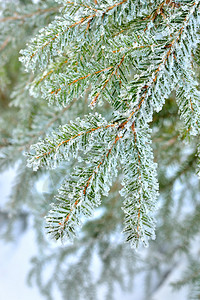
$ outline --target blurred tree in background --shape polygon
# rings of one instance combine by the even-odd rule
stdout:
[[[71,48],[58,41],[62,53],[55,60],[43,53],[35,53],[39,62],[39,68],[34,72],[25,72],[24,67],[19,61],[19,52],[41,29],[53,21],[56,16],[66,15],[65,19],[56,19],[46,36],[41,32],[41,39],[44,38],[43,44],[32,42],[32,47],[44,47],[48,42],[44,39],[51,38],[48,51],[57,51],[58,44],[54,47],[55,30],[59,30],[60,22],[67,22],[68,12],[76,17],[82,13],[85,19],[88,12],[102,6],[94,1],[88,1],[88,7],[78,11],[85,2],[77,1],[78,8],[71,2],[49,0],[36,2],[22,0],[20,1],[3,1],[0,5],[1,14],[0,21],[1,30],[0,37],[0,167],[1,173],[11,167],[17,171],[10,197],[6,204],[0,207],[1,238],[10,241],[17,239],[19,234],[16,228],[20,224],[24,231],[30,215],[34,217],[34,226],[37,236],[37,243],[40,255],[33,258],[29,278],[30,282],[37,284],[41,292],[49,299],[53,299],[54,287],[59,290],[63,299],[98,299],[98,290],[105,286],[105,299],[113,299],[117,282],[125,291],[131,288],[135,277],[137,283],[138,274],[142,273],[145,281],[144,299],[151,299],[152,295],[182,260],[186,261],[187,266],[179,281],[174,283],[174,287],[189,286],[188,299],[200,299],[200,261],[199,256],[200,210],[200,183],[195,173],[198,157],[199,132],[194,136],[190,136],[190,126],[199,126],[198,119],[188,117],[186,127],[184,123],[184,113],[187,114],[187,107],[178,108],[177,104],[184,103],[184,93],[175,85],[171,85],[172,91],[168,96],[161,111],[154,112],[151,124],[154,156],[154,160],[158,165],[158,175],[159,189],[158,210],[154,213],[157,221],[156,240],[150,243],[149,249],[140,250],[136,253],[124,242],[122,234],[124,217],[122,197],[119,193],[122,183],[123,173],[121,164],[108,196],[103,196],[101,205],[88,222],[84,220],[81,232],[73,244],[69,243],[54,245],[48,238],[44,229],[44,218],[48,213],[51,204],[65,178],[69,179],[77,164],[75,155],[68,161],[64,160],[54,169],[45,170],[41,168],[35,172],[26,167],[27,160],[24,154],[30,150],[30,146],[45,138],[49,134],[50,138],[54,129],[54,136],[61,134],[57,129],[60,125],[68,124],[70,120],[83,119],[85,115],[99,113],[108,120],[112,118],[113,110],[121,112],[114,118],[118,129],[124,130],[126,120],[123,113],[132,109],[130,101],[117,101],[121,85],[129,84],[132,76],[146,68],[147,61],[134,72],[135,62],[130,57],[153,59],[160,51],[169,51],[171,44],[167,42],[168,32],[159,45],[158,50],[152,48],[139,51],[134,54],[130,51],[130,55],[125,63],[120,61],[126,53],[122,47],[129,50],[132,46],[131,42],[133,25],[140,32],[145,32],[141,38],[144,44],[148,44],[153,29],[147,23],[151,20],[151,26],[155,21],[155,28],[161,31],[172,22],[179,32],[188,12],[194,5],[194,1],[150,1],[149,9],[153,13],[141,21],[140,11],[144,14],[147,9],[144,1],[127,1],[134,4],[136,18],[131,17],[129,12],[116,8],[114,21],[105,19],[106,34],[99,24],[93,24],[93,18],[86,19],[81,38],[75,30],[67,39],[76,39]],[[101,29],[100,35],[108,37],[109,41],[108,48],[112,50],[113,60],[118,62],[115,72],[116,77],[107,88],[107,76],[100,75],[83,84],[81,82],[88,79],[94,65],[84,64],[88,56],[94,56],[98,65],[93,71],[97,76],[102,57],[108,58],[106,49],[97,43],[94,47],[95,51],[85,54],[86,58],[80,55],[84,53],[86,44],[91,43],[94,27],[97,37]],[[186,49],[186,53],[191,51],[193,59],[191,63],[195,79],[197,108],[199,104],[198,91],[199,69],[199,44],[196,50]],[[99,261],[99,272],[94,276],[93,267],[95,259]],[[127,34],[116,40],[109,39],[109,33],[114,37],[127,30]],[[107,7],[111,7],[119,2],[97,1]],[[94,86],[104,87],[102,95],[97,96],[97,90],[93,91]],[[145,91],[144,78],[140,77],[143,81],[137,83],[137,88]],[[66,91],[66,85],[72,82],[79,84],[70,86],[70,96]],[[50,262],[52,267],[48,277],[44,274]],[[91,110],[90,104],[94,99],[98,100],[95,108]],[[78,74],[76,61],[83,61]],[[84,170],[84,155],[78,161]],[[178,60],[178,49],[173,53],[174,61]],[[38,185],[45,187],[45,193],[38,189]],[[112,77],[113,69],[105,70]],[[123,22],[116,21],[122,14]],[[78,53],[79,44],[83,52]],[[185,85],[189,85],[186,74]],[[113,95],[109,95],[109,89],[113,91]],[[179,119],[178,110],[183,118]],[[138,37],[137,46],[141,42]],[[161,64],[155,60],[153,64]],[[123,68],[128,71],[124,75]],[[124,98],[128,97],[124,90]],[[69,56],[72,61],[68,64]],[[84,35],[86,42],[82,42]],[[62,105],[48,105],[57,103]],[[158,40],[153,41],[158,45]],[[56,160],[55,155],[51,160]]]

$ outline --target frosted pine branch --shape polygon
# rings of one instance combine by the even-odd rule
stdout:
[[[142,242],[146,247],[148,244],[148,239],[155,239],[155,220],[153,216],[156,206],[156,202],[158,195],[158,185],[156,171],[156,165],[153,161],[153,153],[150,145],[151,143],[150,131],[148,127],[146,128],[139,122],[134,122],[131,127],[131,131],[124,141],[122,159],[123,167],[124,171],[123,188],[120,193],[125,198],[124,202],[125,224],[124,232],[126,236],[126,241],[130,243],[133,248],[136,248]]]
[[[65,160],[69,160],[71,156],[77,158],[80,151],[87,153],[92,145],[93,143],[100,144],[103,137],[105,142],[109,143],[109,139],[111,139],[113,135],[116,131],[116,124],[108,124],[106,120],[101,116],[97,114],[94,115],[90,114],[83,120],[78,119],[74,122],[60,127],[58,132],[53,132],[51,136],[46,137],[43,141],[31,146],[31,152],[27,154],[28,158],[28,166],[36,170],[40,167],[45,166],[49,168],[55,168],[60,161]]]
[[[98,147],[94,144],[88,152],[87,157],[85,161],[85,165],[76,169],[75,173],[71,175],[71,178],[66,180],[61,187],[56,198],[57,203],[52,205],[52,209],[47,219],[47,228],[49,233],[55,238],[66,238],[73,239],[77,234],[77,230],[82,224],[83,217],[90,217],[93,213],[94,208],[100,205],[102,195],[107,196],[111,186],[113,177],[117,177],[117,166],[119,151],[119,143],[120,137],[116,136],[107,147],[108,143],[104,140],[101,145],[99,143]],[[101,148],[106,147],[102,152]]]
[[[148,245],[148,241],[155,238],[155,222],[154,215],[158,193],[157,173],[152,151],[149,124],[153,119],[154,112],[159,112],[170,95],[175,89],[180,117],[185,127],[185,132],[194,136],[199,134],[200,105],[197,76],[195,70],[195,58],[199,41],[200,10],[200,1],[173,1],[169,0],[159,1],[135,1],[131,0],[115,1],[68,1],[58,0],[59,5],[63,5],[61,12],[62,16],[58,17],[32,40],[22,52],[21,60],[26,68],[37,72],[36,78],[30,85],[31,94],[35,97],[41,97],[50,104],[65,107],[75,100],[82,105],[83,95],[87,95],[87,110],[93,108],[100,111],[104,107],[105,116],[90,113],[64,125],[33,146],[28,156],[28,165],[36,170],[40,167],[55,168],[61,162],[73,158],[76,165],[75,172],[64,181],[48,219],[48,230],[56,238],[67,236],[71,238],[76,235],[77,229],[86,216],[90,216],[94,208],[100,204],[101,195],[107,195],[112,183],[113,176],[117,176],[117,168],[122,164],[124,173],[122,195],[124,199],[125,229],[126,239],[134,249],[141,244]]]

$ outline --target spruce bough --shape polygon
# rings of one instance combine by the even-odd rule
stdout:
[[[91,216],[95,207],[100,205],[102,195],[108,195],[113,180],[117,175],[118,167],[123,169],[122,189],[120,193],[124,200],[123,210],[125,215],[124,228],[126,239],[134,249],[141,244],[148,245],[148,239],[155,239],[155,223],[154,214],[157,206],[158,188],[156,169],[151,144],[151,130],[149,126],[153,119],[153,113],[161,110],[166,100],[175,89],[180,116],[185,126],[181,133],[183,139],[200,134],[200,102],[196,71],[196,51],[199,40],[199,1],[142,1],[124,0],[120,2],[114,1],[82,1],[78,0],[74,2],[58,0],[62,14],[30,41],[26,49],[21,51],[21,60],[27,70],[35,71],[35,79],[30,85],[31,96],[38,97],[42,92],[42,97],[51,104],[65,109],[87,92],[91,112],[82,118],[77,118],[69,123],[61,126],[36,144],[32,145],[28,158],[28,166],[36,170],[41,167],[54,168],[64,160],[76,159],[76,166],[73,173],[63,182],[47,219],[48,232],[56,239],[65,237],[73,239],[85,216]],[[99,111],[106,102],[113,112],[106,116],[102,116]]]

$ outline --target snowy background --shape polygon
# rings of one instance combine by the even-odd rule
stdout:
[[[28,228],[14,243],[6,243],[0,240],[0,299],[3,300],[28,300],[45,299],[40,294],[36,286],[30,287],[27,283],[27,275],[31,267],[30,260],[32,256],[36,255],[37,251],[34,232],[32,226],[32,222],[30,218]],[[168,277],[163,285],[157,290],[152,299],[144,299],[147,300],[187,300],[186,296],[187,292],[186,288],[179,291],[173,292],[170,286],[170,282],[179,278],[180,275],[184,268],[184,262],[183,260]],[[14,177],[14,170],[9,170],[0,175],[1,209],[5,204],[12,185],[12,181]],[[139,275],[133,292],[125,295],[119,288],[116,292],[115,300],[123,299],[124,300],[142,300],[141,296],[144,286],[142,278]],[[60,299],[59,295],[56,295],[56,300]],[[94,270],[96,268],[99,266],[94,266]]]

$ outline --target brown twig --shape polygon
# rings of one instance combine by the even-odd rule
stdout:
[[[62,6],[60,5],[56,7],[47,8],[43,9],[39,9],[36,11],[32,13],[23,15],[20,15],[17,13],[16,12],[14,16],[11,16],[0,19],[0,22],[5,22],[9,21],[22,20],[33,17],[33,16],[46,13],[54,11],[56,11]]]
[[[1,51],[7,46],[10,41],[10,37],[7,37],[7,38],[0,47],[0,51]]]
[[[58,7],[53,7],[45,9],[39,9],[36,11],[35,12],[23,15],[20,15],[17,13],[16,12],[14,16],[5,17],[1,19],[0,18],[0,22],[4,22],[16,20],[23,20],[27,18],[29,18],[36,15],[50,12],[55,11],[56,11],[62,6],[56,6]]]

